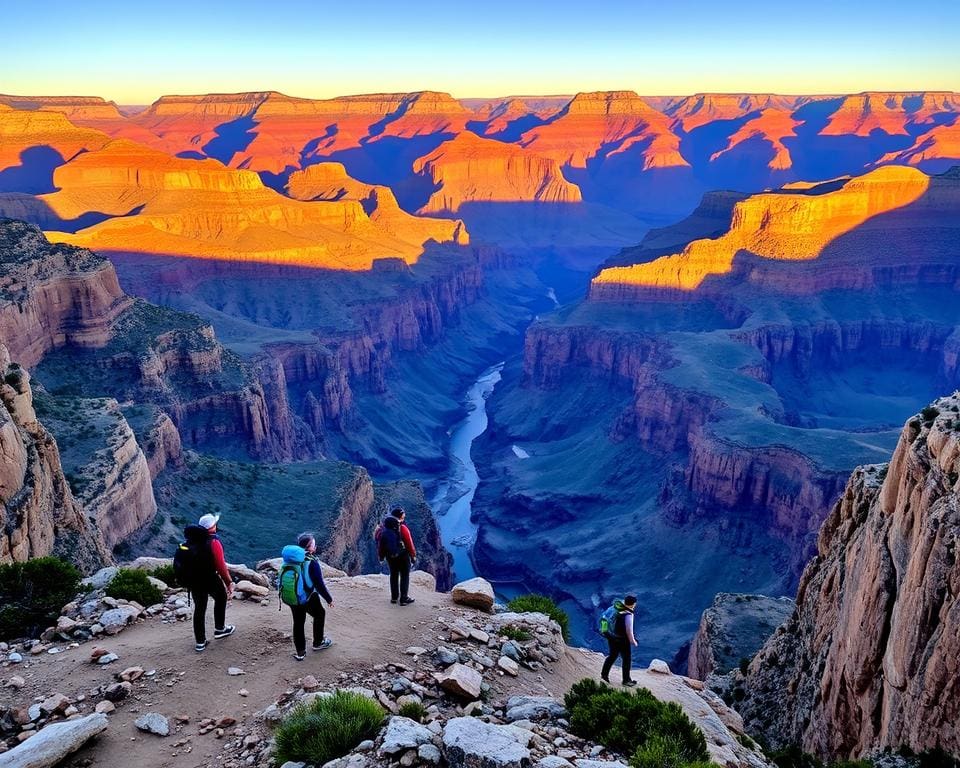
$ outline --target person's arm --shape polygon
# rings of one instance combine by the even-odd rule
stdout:
[[[210,543],[211,551],[213,558],[215,570],[223,582],[228,591],[232,591],[233,587],[233,582],[228,568],[226,563],[222,544],[218,539],[214,538]]]
[[[411,560],[416,560],[416,551],[409,528],[404,524],[400,525],[402,538],[408,552],[409,552]]]
[[[328,605],[333,605],[333,599],[328,590],[325,584],[322,573],[322,569],[319,561],[314,559],[310,561],[309,575],[315,589],[322,599],[326,601]]]
[[[633,613],[627,613],[625,616],[625,628],[628,641],[633,646],[637,646],[637,642],[635,638],[633,626],[634,622],[634,617]]]
[[[375,531],[374,537],[376,542],[377,551],[378,559],[381,563],[385,557],[385,553],[383,549],[382,539],[381,534],[382,530],[382,526],[378,526]]]

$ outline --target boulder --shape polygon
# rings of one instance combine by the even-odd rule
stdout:
[[[477,577],[456,584],[452,589],[451,596],[454,602],[459,604],[477,608],[487,612],[492,612],[495,597],[492,585],[485,579]]]
[[[474,717],[460,717],[449,720],[444,728],[442,738],[445,754],[450,768],[526,768],[530,763],[530,753],[528,746],[532,735],[529,731],[509,725],[493,725]]]
[[[668,675],[672,674],[668,664],[664,661],[660,659],[653,659],[648,666],[648,670],[655,673]]]
[[[420,745],[417,755],[420,761],[430,765],[439,765],[442,758],[442,754],[438,748],[431,743]]]
[[[455,663],[444,671],[436,674],[436,678],[441,688],[446,691],[460,697],[472,700],[479,698],[481,692],[482,678],[481,674],[472,668],[460,663]]]
[[[459,655],[454,650],[441,646],[436,649],[435,654],[434,654],[439,664],[446,666],[457,663],[459,660]]]
[[[428,591],[436,591],[436,580],[433,575],[425,571],[419,570],[411,571],[410,578],[410,584]]]
[[[54,723],[35,733],[28,741],[3,754],[0,758],[0,764],[5,768],[49,768],[58,764],[81,747],[91,738],[103,732],[109,726],[106,714],[96,713],[82,718]]]
[[[628,768],[625,764],[619,761],[605,761],[589,759],[575,759],[574,762],[576,768]]]
[[[248,581],[259,586],[267,588],[271,586],[270,580],[263,574],[243,564],[229,564],[228,562],[227,566],[231,576],[237,581]]]
[[[141,611],[137,607],[130,605],[120,605],[103,612],[100,616],[98,622],[103,628],[104,632],[109,635],[114,635],[120,632],[128,625],[134,622]]]
[[[512,676],[517,676],[519,672],[519,666],[517,662],[507,656],[502,656],[498,659],[497,666],[506,673]]]
[[[397,716],[392,716],[388,723],[380,750],[381,755],[394,756],[407,750],[417,748],[422,745],[431,743],[433,735],[426,727],[409,718]]]
[[[135,720],[134,724],[138,730],[164,737],[169,735],[170,731],[168,719],[159,713],[149,712],[142,715]]]
[[[254,583],[248,580],[241,580],[235,584],[235,590],[242,594],[254,597],[265,597],[270,594],[270,590],[267,586],[263,586]]]
[[[535,720],[546,717],[565,717],[567,713],[564,706],[554,698],[543,696],[513,696],[508,699],[506,706],[506,719],[510,722],[523,719],[530,720]]]
[[[105,588],[116,575],[119,569],[115,566],[109,566],[99,570],[91,576],[86,578],[81,581],[81,585],[94,590]]]
[[[573,765],[567,760],[557,755],[547,755],[539,760],[535,768],[573,768]]]
[[[71,704],[71,700],[66,696],[58,692],[55,692],[40,704],[42,710],[47,713],[63,712]]]

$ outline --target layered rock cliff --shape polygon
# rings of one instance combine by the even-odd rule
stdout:
[[[85,571],[91,571],[110,560],[98,531],[86,518],[81,507],[74,499],[62,469],[57,442],[37,419],[33,408],[30,378],[25,368],[11,362],[7,348],[0,343],[0,369],[4,377],[0,385],[0,519],[0,562],[20,561],[52,554],[59,555],[78,564]]]
[[[746,684],[748,695],[741,708],[750,727],[777,745],[796,743],[822,757],[859,756],[878,749],[908,747],[916,751],[938,747],[955,754],[960,752],[960,736],[955,727],[960,714],[960,647],[960,602],[956,549],[960,528],[957,481],[960,470],[960,399],[956,395],[938,400],[905,424],[890,464],[859,467],[821,530],[816,557],[807,566],[797,594],[797,610],[766,644],[750,666]]]

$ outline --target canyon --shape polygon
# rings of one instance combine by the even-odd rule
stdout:
[[[0,338],[41,386],[39,415],[59,443],[78,492],[69,497],[107,547],[159,553],[197,511],[232,511],[236,525],[224,533],[229,550],[252,557],[259,515],[267,514],[284,536],[322,526],[327,559],[353,572],[375,568],[369,532],[386,504],[401,498],[409,506],[439,584],[450,583],[451,567],[427,503],[448,473],[447,444],[465,393],[481,372],[503,361],[502,380],[486,403],[490,427],[472,445],[479,481],[471,509],[478,533],[471,564],[505,591],[526,587],[552,594],[572,613],[575,638],[590,643],[596,607],[628,586],[641,596],[642,658],[678,652],[716,591],[792,594],[815,544],[817,530],[857,464],[882,458],[895,446],[900,420],[957,383],[958,183],[960,96],[945,92],[793,96],[738,93],[649,98],[630,91],[472,100],[432,91],[311,99],[261,92],[165,96],[138,112],[92,97],[0,96],[0,213],[36,226],[4,222]],[[322,488],[323,503],[303,504],[311,488]],[[109,462],[91,457],[111,443]],[[81,438],[86,423],[103,428]]]

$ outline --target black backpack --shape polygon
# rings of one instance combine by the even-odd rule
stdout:
[[[208,531],[199,526],[191,525],[184,528],[185,541],[179,544],[173,558],[174,573],[179,585],[188,589],[192,589],[198,585],[208,573],[212,565],[212,560],[209,543],[210,539]]]
[[[393,558],[397,557],[403,554],[406,550],[400,534],[399,524],[395,518],[390,517],[385,520],[381,527],[380,540],[384,551],[388,557]]]

